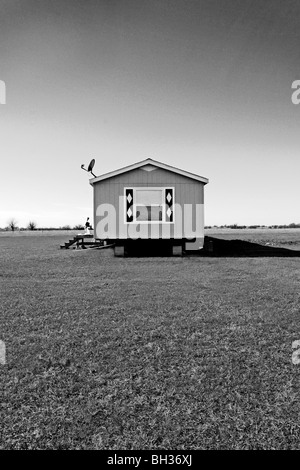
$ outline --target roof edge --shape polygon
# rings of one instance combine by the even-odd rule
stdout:
[[[96,183],[106,179],[112,178],[113,177],[142,167],[148,164],[152,164],[153,165],[171,172],[179,174],[198,181],[204,183],[202,184],[206,184],[210,181],[206,178],[195,174],[172,166],[152,159],[148,158],[141,161],[121,168],[104,174],[94,178],[90,178],[89,182],[92,186]]]

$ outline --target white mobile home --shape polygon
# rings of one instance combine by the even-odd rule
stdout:
[[[134,240],[160,240],[168,241],[173,248],[173,254],[181,254],[183,250],[198,250],[203,247],[204,235],[204,186],[208,183],[208,179],[148,158],[140,162],[91,179],[89,183],[93,186],[94,196],[94,229],[95,237],[116,244],[115,254],[123,256],[126,245]]]

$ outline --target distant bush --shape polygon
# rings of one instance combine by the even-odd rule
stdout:
[[[60,229],[58,230],[71,230],[71,229],[70,225],[66,225],[58,228]]]
[[[17,221],[13,218],[9,220],[8,223],[8,230],[10,230],[14,232],[18,227],[17,226]]]
[[[27,228],[29,230],[36,230],[37,226],[36,222],[32,221],[29,221]]]
[[[293,223],[292,223],[288,225],[288,228],[300,228],[300,222],[299,224]]]
[[[84,226],[81,224],[77,224],[79,225],[75,225],[73,228],[73,230],[84,230]]]

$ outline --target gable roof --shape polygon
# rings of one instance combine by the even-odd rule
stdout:
[[[108,179],[113,177],[145,166],[150,165],[154,167],[161,168],[168,171],[179,174],[188,178],[196,180],[205,184],[206,184],[210,181],[206,178],[177,168],[154,160],[148,157],[147,159],[125,167],[119,169],[96,177],[89,180],[90,184],[92,185],[103,180]]]

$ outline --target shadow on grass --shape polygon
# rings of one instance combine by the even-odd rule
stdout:
[[[205,237],[204,242],[204,247],[199,256],[212,257],[210,256],[217,257],[300,257],[300,251],[293,250],[279,247],[269,246],[263,245],[256,243],[240,240],[227,240],[211,237]]]
[[[141,240],[128,240],[126,244],[125,255],[131,257],[172,257],[172,246],[168,240]]]
[[[265,245],[237,239],[235,240],[228,240],[206,236],[204,239],[204,245],[203,250],[183,253],[183,256],[219,257],[300,257],[300,251],[284,248]],[[125,250],[125,256],[134,257],[172,257],[172,245],[169,240],[136,240],[132,241],[128,241]]]
[[[219,257],[300,257],[300,251],[284,248],[265,245],[236,239],[237,240],[228,240],[206,236],[204,239],[204,245],[203,250],[199,251],[187,252],[182,255],[186,256]],[[132,257],[172,257],[172,245],[169,240],[136,240],[132,241],[128,241],[125,250],[125,256]]]

